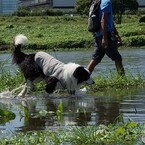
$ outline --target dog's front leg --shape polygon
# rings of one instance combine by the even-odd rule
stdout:
[[[71,95],[75,95],[76,90],[75,92],[75,90],[71,90],[67,92]]]
[[[22,90],[18,95],[18,97],[23,97],[24,98],[27,93],[28,89],[27,83],[25,83],[23,89]]]

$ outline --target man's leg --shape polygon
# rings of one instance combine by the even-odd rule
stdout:
[[[101,44],[102,38],[100,37],[96,37],[95,40],[95,47],[94,51],[92,55],[92,59],[91,60],[87,66],[88,71],[89,69],[90,75],[92,73],[96,65],[101,62],[102,58],[104,57],[105,53],[104,49],[102,49],[102,45]],[[94,82],[94,80],[93,82],[91,78],[85,82],[88,84],[93,84]]]
[[[96,60],[92,59],[88,65],[87,68],[89,70],[90,74],[92,73],[95,67],[99,62]],[[91,77],[90,79],[85,82],[88,84],[94,84],[95,83],[92,79]]]
[[[90,72],[91,73],[92,73],[95,67],[98,63],[97,60],[93,60],[93,58],[88,65],[87,68]]]
[[[115,61],[115,64],[118,74],[122,76],[125,76],[125,72],[124,69],[122,62],[122,57],[118,50],[117,45],[117,41],[113,40],[115,39],[111,39],[112,37],[111,36],[109,37],[110,34],[108,32],[108,38],[107,36],[108,40],[108,48],[104,51],[106,51],[106,55],[114,61]]]
[[[125,73],[124,68],[122,63],[122,59],[119,59],[115,60],[115,63],[118,74],[122,76],[125,76]]]

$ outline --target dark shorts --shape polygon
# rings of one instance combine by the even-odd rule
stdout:
[[[111,33],[107,33],[108,45],[108,47],[104,49],[101,44],[102,44],[102,36],[96,37],[95,38],[95,47],[94,52],[92,56],[93,61],[94,60],[97,60],[98,63],[101,62],[101,61],[105,54],[114,61],[115,60],[122,59],[122,57],[119,52],[117,48],[117,41],[116,39],[112,37]]]

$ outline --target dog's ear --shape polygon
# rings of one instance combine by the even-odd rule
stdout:
[[[81,82],[86,81],[90,78],[90,74],[89,71],[88,71],[83,67],[81,66],[77,68],[76,69],[73,74],[73,75],[78,81],[78,83],[83,83]]]
[[[45,87],[46,92],[50,94],[54,92],[56,86],[58,81],[59,81],[57,78],[52,76],[53,77],[49,77],[47,81],[47,85]]]

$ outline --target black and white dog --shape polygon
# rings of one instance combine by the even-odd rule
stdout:
[[[72,63],[65,64],[47,53],[41,51],[34,54],[26,54],[21,51],[22,45],[26,44],[28,40],[26,36],[25,36],[21,34],[16,36],[15,36],[13,44],[14,46],[12,50],[12,61],[14,65],[15,63],[19,67],[25,78],[25,84],[23,89],[19,94],[18,96],[24,97],[26,95],[28,87],[32,87],[34,82],[37,80],[42,80],[46,82],[46,87],[45,89],[49,94],[54,92],[55,90],[60,89],[67,89],[67,91],[71,94],[75,94],[75,93],[79,88],[82,82],[86,81],[90,78],[90,74],[88,70],[82,66],[78,64]]]

